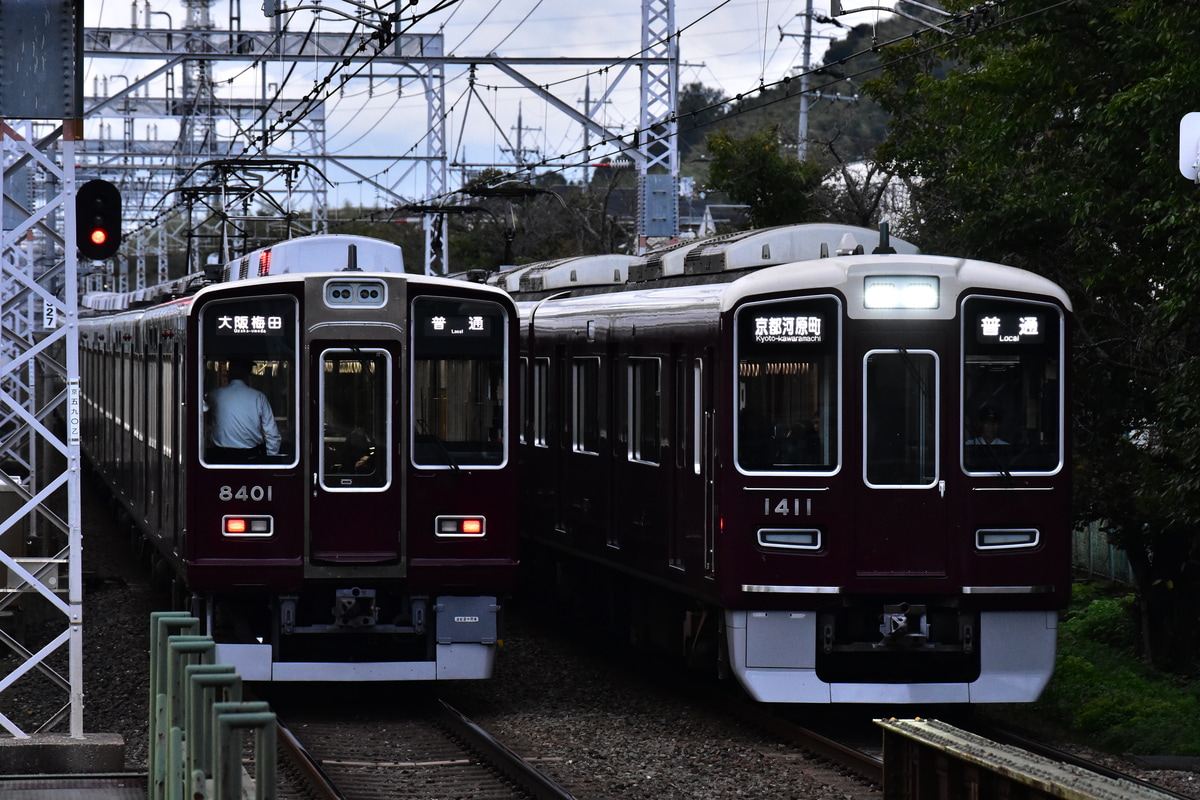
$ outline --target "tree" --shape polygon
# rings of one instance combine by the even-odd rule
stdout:
[[[710,189],[726,192],[734,203],[749,205],[753,226],[761,227],[810,221],[830,205],[820,199],[824,171],[813,161],[798,161],[781,153],[777,128],[772,125],[742,139],[736,139],[726,132],[721,131],[708,137],[707,145],[712,156],[708,184]]]
[[[888,168],[909,181],[913,214],[905,227],[927,251],[985,258],[1033,270],[1060,282],[1073,298],[1076,315],[1074,347],[1076,516],[1080,520],[1102,520],[1131,559],[1142,612],[1144,656],[1159,666],[1185,673],[1195,666],[1200,568],[1200,356],[1200,213],[1200,188],[1182,179],[1176,167],[1178,118],[1193,107],[1200,76],[1199,7],[1183,0],[1083,0],[1059,5],[1013,0],[1003,7],[1004,20],[982,19],[975,35],[950,43],[936,33],[885,50],[886,71],[867,89],[893,117],[890,138],[877,152]],[[955,0],[946,7],[966,12],[968,3]]]

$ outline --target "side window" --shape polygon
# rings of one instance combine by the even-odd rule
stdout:
[[[655,358],[630,358],[628,372],[628,447],[628,456],[631,461],[658,464],[660,459],[660,360]]]
[[[694,362],[692,396],[693,417],[692,422],[692,451],[693,457],[692,464],[693,472],[697,475],[701,475],[703,443],[703,360],[698,358]]]
[[[1052,473],[1062,466],[1062,315],[1058,308],[1049,304],[984,297],[968,297],[963,304],[962,462],[965,472],[980,474],[1011,473]]]
[[[599,450],[599,400],[600,360],[594,357],[572,359],[572,450],[580,453],[597,454]]]
[[[205,465],[273,465],[297,463],[296,430],[298,411],[298,372],[296,365],[298,307],[292,297],[219,300],[208,303],[200,310],[202,335],[200,361],[203,371],[201,406],[204,416],[201,452]]]
[[[548,447],[547,437],[549,362],[548,358],[538,358],[534,360],[533,373],[533,393],[532,400],[533,428],[533,442],[536,447]]]
[[[528,436],[527,431],[529,423],[529,385],[528,372],[529,366],[527,358],[523,357],[520,359],[519,374],[519,401],[520,405],[519,424],[519,444],[526,444]]]
[[[412,301],[412,458],[415,465],[426,468],[499,467],[506,462],[507,392],[506,378],[509,353],[507,347],[508,316],[503,306],[492,301],[422,296]]]

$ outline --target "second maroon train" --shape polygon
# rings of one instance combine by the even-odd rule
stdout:
[[[1046,686],[1055,664],[1057,616],[1070,597],[1068,383],[1070,301],[1059,287],[1035,274],[992,263],[927,255],[859,228],[813,225],[746,232],[629,260],[608,256],[523,266],[493,279],[518,297],[521,319],[523,561],[543,564],[539,580],[583,627],[614,620],[631,639],[662,645],[731,674],[759,701],[803,703],[984,703],[1033,701]]]

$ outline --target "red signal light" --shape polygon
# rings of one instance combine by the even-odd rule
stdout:
[[[247,523],[245,519],[241,518],[227,518],[225,522],[225,533],[245,533],[247,529]]]
[[[478,519],[464,519],[462,522],[462,532],[466,534],[478,534],[482,532],[482,520]]]
[[[75,220],[76,242],[80,255],[85,259],[103,260],[115,255],[121,243],[122,203],[120,190],[112,183],[102,180],[91,180],[79,186],[75,198]]]

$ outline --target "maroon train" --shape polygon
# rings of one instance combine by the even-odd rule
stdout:
[[[217,643],[217,658],[251,681],[429,680],[490,677],[498,641],[499,601],[513,586],[517,569],[515,423],[508,399],[515,384],[515,306],[506,294],[493,288],[404,274],[398,247],[362,237],[329,236],[290,240],[230,264],[231,280],[161,304],[84,318],[80,333],[84,452],[129,514],[157,561],[170,569],[182,604],[196,614]],[[268,395],[283,442],[277,454],[256,453],[239,463],[211,445],[208,400],[238,359],[252,363],[251,385]],[[92,297],[84,303],[112,309],[116,296]]]
[[[1068,387],[1070,301],[1059,287],[1033,273],[981,261],[922,255],[903,242],[884,243],[873,255],[843,238],[848,233],[870,249],[877,233],[816,224],[749,232],[620,263],[609,256],[528,266],[499,275],[495,282],[518,294],[522,325],[522,524],[530,544],[522,559],[552,567],[559,601],[570,600],[582,627],[593,613],[618,622],[633,640],[667,645],[735,676],[753,697],[770,703],[976,703],[1033,701],[1047,684],[1054,666],[1058,612],[1069,600],[1070,562]]]

